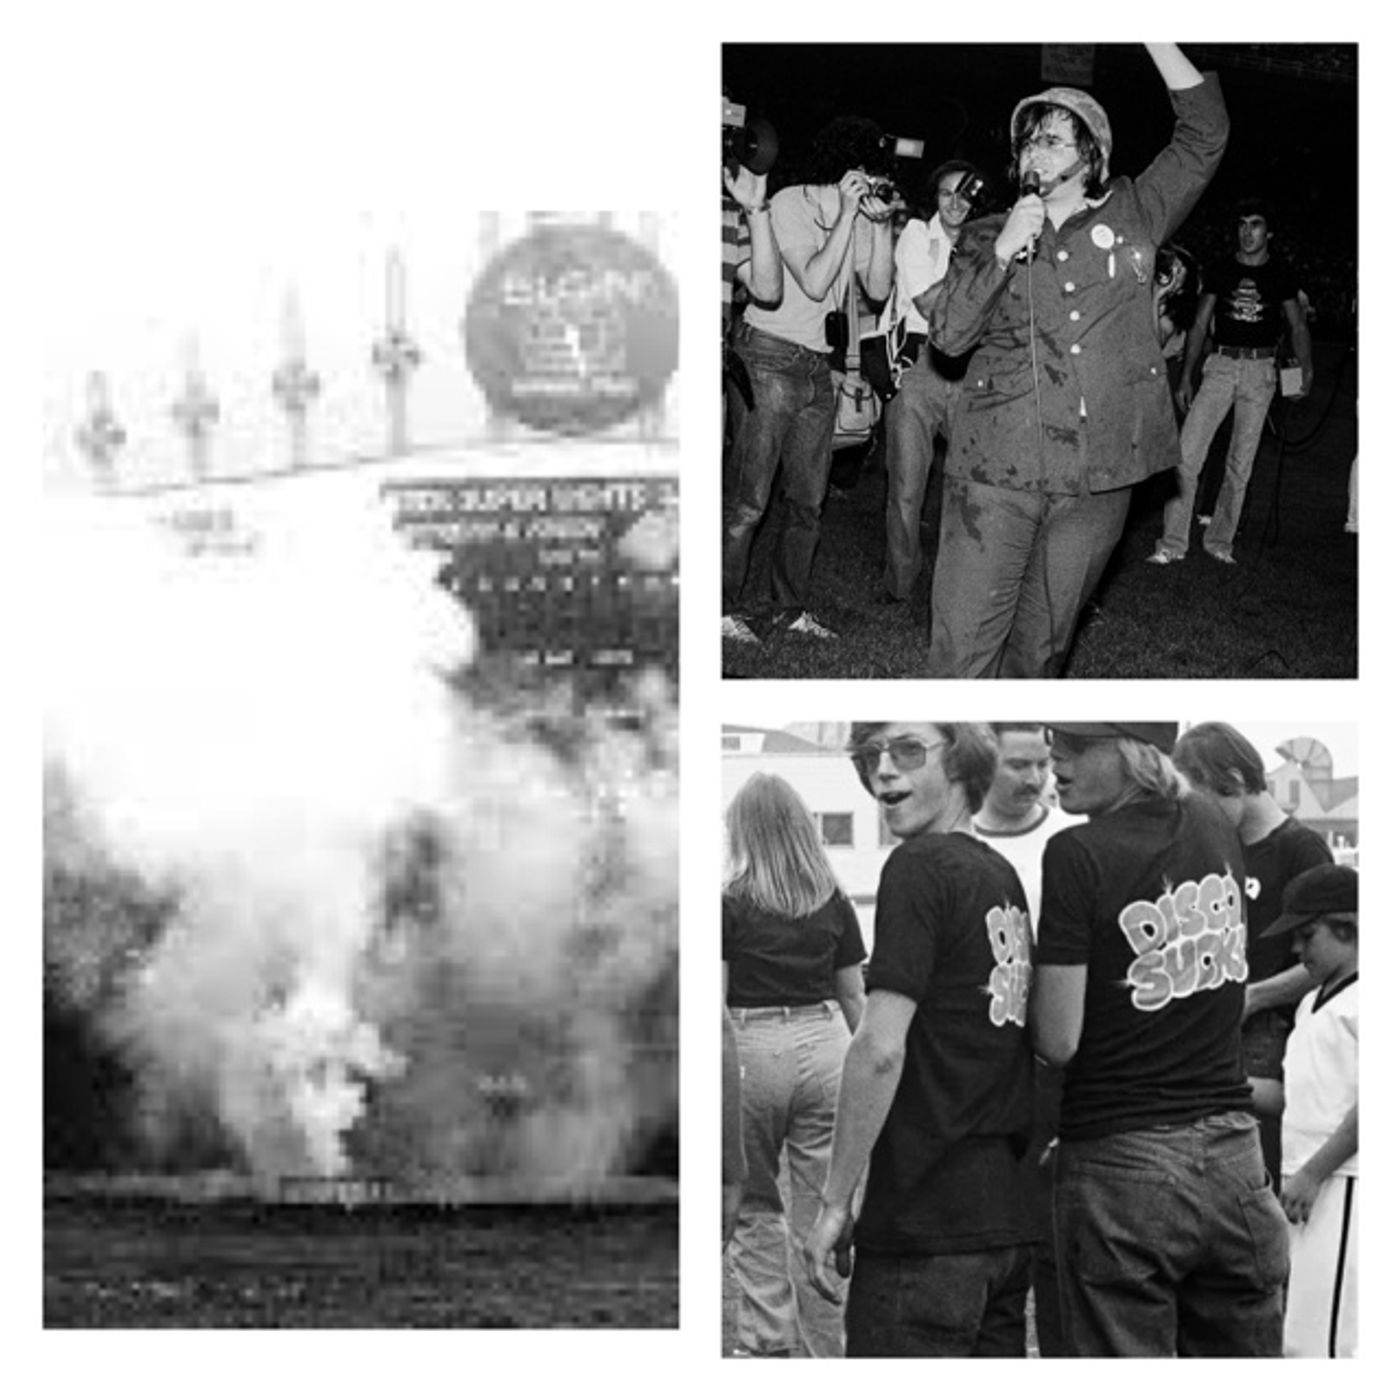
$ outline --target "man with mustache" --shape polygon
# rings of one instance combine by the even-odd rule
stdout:
[[[1029,722],[992,723],[997,738],[998,764],[991,786],[973,822],[973,832],[1014,866],[1025,890],[1033,939],[1040,911],[1042,856],[1051,836],[1082,821],[1045,798],[1051,770],[1051,753],[1045,724]],[[1043,1358],[1067,1354],[1059,1322],[1059,1297],[1053,1245],[1053,1218],[1051,1192],[1052,1146],[1057,1131],[1063,1075],[1060,1070],[1038,1059],[1034,1071],[1035,1130],[1025,1164],[1027,1187],[1033,1205],[1037,1234],[1032,1282],[1037,1347]]]

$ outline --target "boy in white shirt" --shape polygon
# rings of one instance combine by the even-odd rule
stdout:
[[[1359,1198],[1357,1050],[1359,1029],[1357,874],[1351,867],[1317,866],[1294,878],[1284,890],[1284,913],[1262,936],[1290,934],[1302,963],[1318,984],[1300,1003],[1284,1057],[1281,1202],[1290,1222],[1291,1265],[1284,1333],[1285,1356],[1355,1356],[1357,1343]]]

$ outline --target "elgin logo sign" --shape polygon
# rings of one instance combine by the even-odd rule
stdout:
[[[620,232],[600,226],[546,226],[507,247],[488,264],[471,291],[464,322],[466,359],[472,374],[494,412],[541,431],[572,435],[601,432],[659,403],[678,362],[678,297],[674,280],[649,251]]]

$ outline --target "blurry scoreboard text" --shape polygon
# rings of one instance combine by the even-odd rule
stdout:
[[[473,612],[484,648],[545,666],[611,672],[653,665],[677,674],[679,549],[677,477],[633,476],[401,479],[383,484],[395,527],[411,547],[436,551],[444,556],[443,582]]]

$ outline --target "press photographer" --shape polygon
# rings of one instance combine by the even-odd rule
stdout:
[[[890,294],[893,270],[892,197],[892,156],[879,126],[865,118],[843,117],[830,122],[814,139],[805,181],[781,190],[771,201],[771,224],[783,266],[782,296],[775,305],[750,302],[734,332],[734,347],[748,375],[754,404],[742,412],[733,443],[734,496],[726,508],[723,563],[723,635],[754,644],[758,639],[738,610],[754,536],[766,512],[781,461],[783,497],[769,591],[776,625],[820,640],[835,636],[808,611],[811,568],[820,535],[821,510],[828,482],[836,404],[828,355],[839,340],[841,318],[855,284],[877,305]]]

